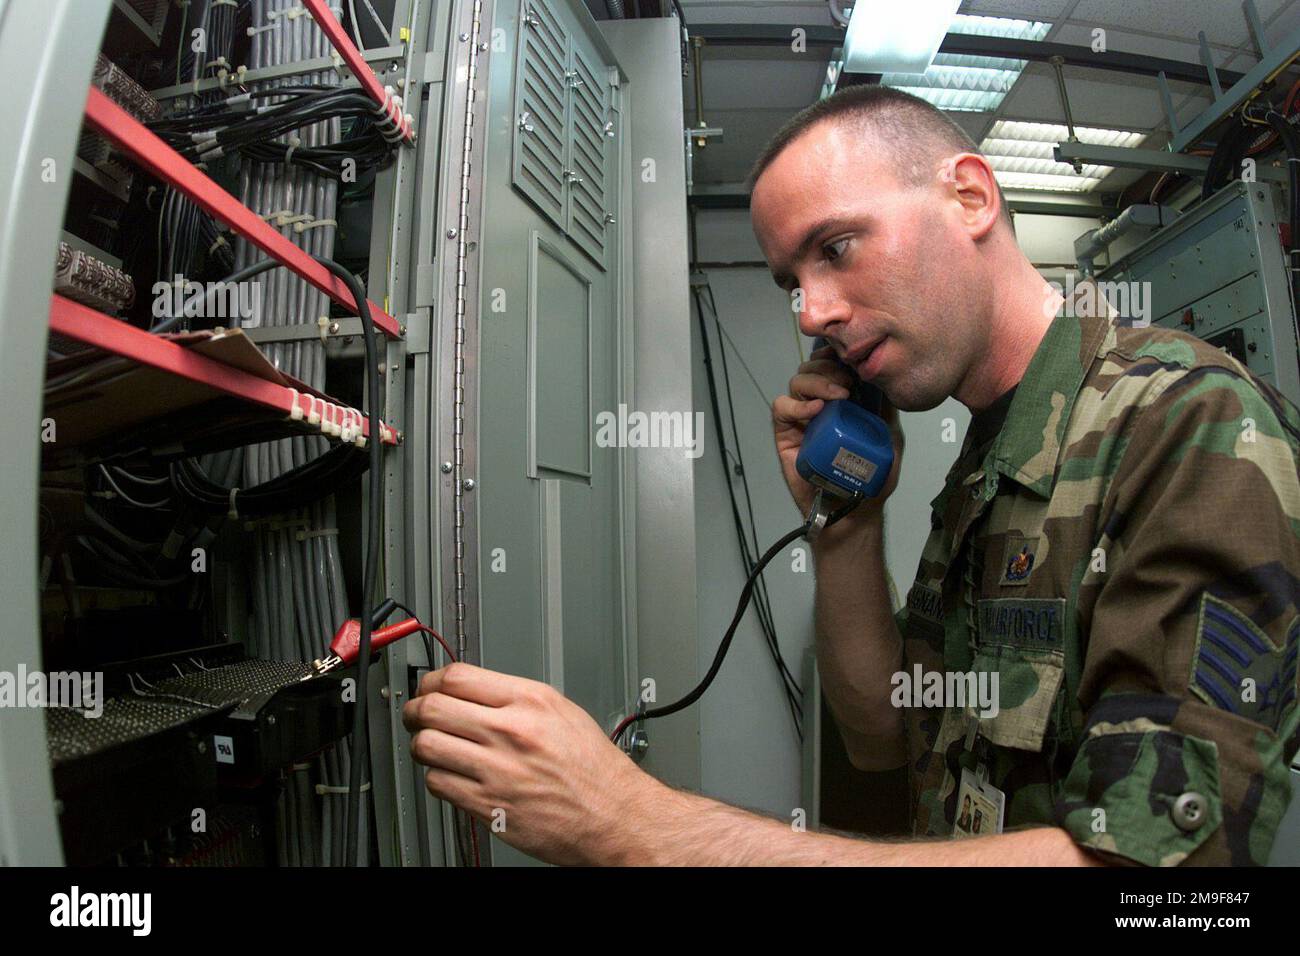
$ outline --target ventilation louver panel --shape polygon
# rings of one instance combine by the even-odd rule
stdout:
[[[609,109],[609,87],[598,59],[592,56],[579,44],[574,43],[568,76],[571,104],[571,131],[568,204],[566,230],[572,240],[600,265],[604,266],[609,224],[605,221],[608,210],[607,170],[610,138],[605,131]]]
[[[512,182],[527,196],[561,229],[565,226],[565,171],[567,167],[567,137],[569,100],[565,75],[570,37],[547,0],[524,0],[521,7],[521,35],[515,85],[515,119]]]

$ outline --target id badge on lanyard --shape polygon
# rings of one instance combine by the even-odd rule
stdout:
[[[974,770],[963,767],[959,783],[956,818],[952,836],[960,839],[977,837],[1003,832],[1005,794],[989,782],[989,766],[987,756],[987,741],[978,736],[978,719],[972,716],[968,720],[964,750],[974,758]]]

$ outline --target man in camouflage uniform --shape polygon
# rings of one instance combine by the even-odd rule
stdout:
[[[929,538],[905,607],[894,616],[883,562],[883,503],[899,481],[902,454],[882,493],[815,537],[817,641],[823,688],[853,763],[866,770],[908,765],[916,837],[951,837],[967,796],[975,798],[969,839],[886,843],[810,833],[661,785],[626,760],[585,713],[545,685],[458,664],[427,676],[404,714],[431,791],[486,820],[505,809],[507,842],[553,862],[958,864],[1265,863],[1291,792],[1287,766],[1298,744],[1297,649],[1300,644],[1300,414],[1235,360],[1179,331],[1130,327],[1085,297],[1066,302],[1021,254],[990,165],[955,124],[923,102],[883,87],[854,87],[808,109],[780,131],[755,168],[751,216],[777,283],[799,298],[801,330],[833,343],[803,364],[773,408],[778,457],[797,504],[807,514],[814,492],[793,467],[807,422],[861,378],[879,386],[896,409],[927,410],[952,395],[974,412],[962,449],[932,507]],[[898,707],[891,692],[901,674],[996,675],[998,698],[993,709],[953,700]]]
[[[974,416],[962,450],[933,506],[932,528],[906,607],[898,615],[907,669],[998,672],[1001,710],[992,718],[976,719],[973,708],[913,709],[908,715],[917,833],[951,833],[960,769],[982,758],[989,766],[989,779],[1007,795],[1007,826],[1058,823],[1081,845],[1142,864],[1210,863],[1263,864],[1289,795],[1286,764],[1295,752],[1297,634],[1297,487],[1294,462],[1300,425],[1296,409],[1223,352],[1179,331],[1123,327],[1107,315],[1067,314],[1053,322],[1021,382],[1007,398]],[[977,736],[968,748],[965,736],[974,722]]]
[[[965,771],[981,774],[1005,799],[1004,829],[1055,826],[1106,860],[1146,864],[1264,864],[1290,793],[1287,766],[1297,747],[1297,649],[1300,642],[1300,488],[1296,467],[1300,412],[1233,358],[1187,334],[1156,328],[1132,328],[1086,283],[1071,302],[1045,294],[1055,313],[1018,381],[1002,382],[976,405],[964,444],[932,506],[931,531],[905,607],[897,615],[903,673],[997,675],[998,709],[984,716],[970,701],[904,709],[916,835],[952,835]],[[778,436],[830,397],[826,379],[848,387],[853,375],[819,355],[796,376],[784,409],[778,401]],[[829,642],[827,693],[861,766],[891,765],[854,738],[860,720],[838,682],[843,652]],[[808,334],[840,336],[840,356],[855,360],[850,310],[823,306],[802,317]],[[934,407],[906,392],[903,368],[859,363],[903,407]],[[901,94],[863,90],[858,101],[909,109]],[[818,554],[819,587],[838,561],[831,546]],[[830,101],[813,125],[835,122]],[[823,607],[822,624],[834,631],[834,614]]]

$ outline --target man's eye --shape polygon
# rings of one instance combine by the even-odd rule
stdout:
[[[823,246],[823,251],[827,259],[833,261],[837,259],[842,255],[849,240],[845,238]]]

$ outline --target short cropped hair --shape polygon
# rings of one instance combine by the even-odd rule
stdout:
[[[984,155],[967,133],[942,111],[920,98],[897,89],[876,85],[855,85],[841,90],[805,108],[784,124],[765,147],[748,176],[747,185],[751,192],[759,177],[794,140],[823,120],[852,124],[855,130],[875,134],[876,141],[888,143],[888,156],[899,180],[910,186],[923,186],[932,182],[936,163],[942,157],[962,152]],[[999,184],[998,191],[1004,218],[1011,223],[1010,211]]]

